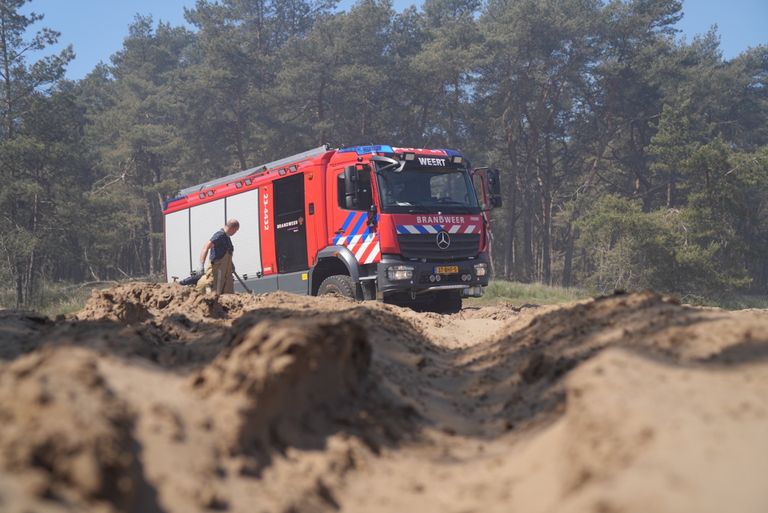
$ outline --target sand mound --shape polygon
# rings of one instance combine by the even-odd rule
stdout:
[[[701,366],[681,367],[653,360],[625,350],[612,349],[602,353],[577,369],[567,380],[567,409],[562,418],[530,444],[520,461],[535,468],[534,460],[539,463],[537,472],[523,473],[520,468],[517,503],[527,511],[664,512],[764,512],[768,506],[768,497],[764,477],[768,471],[768,461],[757,456],[768,451],[768,398],[765,393],[768,382],[768,364],[760,363],[733,370],[711,370]],[[542,485],[549,488],[549,494],[540,494]]]
[[[0,360],[8,360],[29,352],[39,347],[39,335],[53,326],[53,322],[45,316],[29,312],[19,312],[8,310],[0,310]]]
[[[128,406],[113,394],[98,369],[96,355],[79,349],[55,350],[50,348],[22,358],[4,367],[0,373],[0,466],[7,473],[13,485],[32,496],[73,505],[104,502],[119,510],[132,510],[140,504],[141,477],[136,444],[132,437],[133,416]]]
[[[321,409],[338,407],[355,400],[369,366],[371,350],[363,330],[359,325],[348,321],[330,320],[316,322],[298,321],[266,321],[244,329],[234,330],[232,345],[209,365],[192,378],[193,387],[199,395],[215,403],[220,403],[220,423],[226,426],[227,432],[223,441],[229,454],[250,453],[303,438],[307,433],[292,433],[300,422],[309,427],[313,420],[317,421]]]
[[[450,315],[420,313],[380,303],[359,303],[336,297],[311,298],[287,294],[207,296],[181,286],[134,283],[96,292],[79,315],[53,321],[33,313],[0,312],[0,511],[251,512],[335,511],[508,512],[768,511],[768,497],[761,486],[766,469],[762,458],[768,426],[768,313],[758,310],[735,312],[687,307],[651,292],[606,297],[555,307],[481,307]]]
[[[128,324],[140,323],[153,319],[166,317],[175,314],[181,314],[191,318],[205,318],[216,319],[225,317],[225,311],[212,295],[199,294],[193,287],[186,287],[176,284],[161,284],[129,283],[102,290],[94,290],[84,308],[75,316],[80,320],[110,320]]]

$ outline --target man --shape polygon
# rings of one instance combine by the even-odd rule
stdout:
[[[239,229],[239,222],[235,219],[230,219],[223,228],[216,232],[204,246],[200,255],[200,266],[197,272],[206,274],[198,282],[196,287],[198,291],[205,292],[208,287],[215,292],[216,296],[234,292],[232,255],[234,250],[231,238]],[[205,273],[205,262],[209,252],[211,265]]]

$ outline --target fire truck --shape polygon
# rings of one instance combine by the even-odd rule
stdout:
[[[166,273],[169,282],[192,274],[202,247],[227,219],[236,218],[241,228],[233,238],[235,269],[246,288],[258,294],[277,290],[314,295],[334,293],[362,300],[374,299],[440,312],[455,312],[461,308],[462,297],[479,297],[488,283],[490,271],[489,251],[490,237],[488,211],[502,204],[498,170],[486,168],[474,169],[458,150],[401,148],[386,145],[360,146],[335,149],[325,146],[184,189],[164,204]]]

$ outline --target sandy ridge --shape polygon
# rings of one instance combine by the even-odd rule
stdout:
[[[451,316],[415,312],[387,305],[281,294],[224,296],[220,302],[181,286],[136,283],[96,292],[80,313],[53,321],[33,313],[0,311],[0,510],[5,511],[456,511],[596,511],[767,511],[768,494],[762,485],[767,460],[754,456],[764,453],[768,428],[768,315],[763,311],[732,312],[686,307],[650,292],[615,296],[555,307],[525,308],[494,307],[470,308]]]

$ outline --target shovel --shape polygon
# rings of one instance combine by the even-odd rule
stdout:
[[[235,269],[233,264],[232,271],[233,275],[236,277],[239,282],[248,293],[253,294],[253,292],[245,283],[238,274]]]

